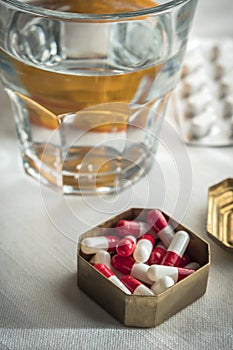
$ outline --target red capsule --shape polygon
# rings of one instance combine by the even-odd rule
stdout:
[[[151,233],[147,233],[145,234],[144,235],[140,237],[138,241],[145,240],[143,239],[150,241],[153,246],[155,242],[155,238],[154,235],[150,234]]]
[[[150,280],[158,282],[161,277],[168,276],[173,279],[175,283],[183,279],[193,273],[196,270],[171,266],[159,265],[152,265],[147,269],[147,275]]]
[[[157,233],[162,230],[162,229],[168,225],[167,221],[161,212],[161,211],[154,209],[152,210],[150,210],[147,215],[147,221],[149,225],[153,227],[156,233]]]
[[[191,260],[188,254],[186,252],[181,259],[181,260],[178,266],[180,267],[184,267],[188,264],[189,264]]]
[[[136,244],[136,239],[134,236],[130,235],[121,239],[118,243],[116,247],[116,251],[120,256],[125,257],[130,256],[134,251]]]
[[[149,231],[150,228],[148,224],[144,222],[127,220],[121,220],[116,224],[115,228],[118,235],[122,237],[129,235],[132,235],[137,238],[141,236],[145,233]]]
[[[147,217],[147,221],[151,228],[152,226],[154,230],[165,246],[167,248],[171,242],[174,236],[174,232],[170,225],[168,225],[168,223],[164,216],[159,210],[153,209],[148,212]]]
[[[161,265],[174,266],[179,266],[179,265],[190,240],[189,234],[185,231],[178,231],[175,235],[171,243],[167,249],[167,252],[165,253],[161,262]]]
[[[194,269],[182,268],[178,267],[177,270],[178,268],[178,281],[179,281],[183,279],[194,272],[196,271]]]
[[[129,290],[118,278],[109,268],[109,267],[104,264],[94,264],[95,269],[96,269],[108,279],[118,287],[124,292],[127,294],[131,294],[131,292]]]
[[[125,274],[127,275],[131,273],[131,270],[135,262],[133,258],[129,256],[130,257],[123,257],[117,254],[112,257],[111,263],[114,268],[115,269],[121,273]]]
[[[113,268],[122,273],[126,275],[130,275],[146,283],[147,284],[152,284],[153,282],[148,278],[146,274],[149,267],[150,266],[143,263],[136,263],[132,257],[131,256],[127,257],[123,257],[116,254],[112,258],[111,265],[112,263]]]
[[[129,275],[124,275],[126,276],[122,276],[120,280],[124,283],[125,286],[129,289],[132,294],[137,295],[148,295],[153,296],[154,294],[151,289],[150,289],[142,283],[133,277]]]
[[[111,235],[113,236],[106,236],[108,240],[108,251],[111,252],[115,252],[116,250],[116,246],[119,241],[119,237],[115,236]]]
[[[107,278],[111,278],[109,277],[116,275],[106,266],[108,265],[102,264],[94,264],[94,267],[100,272]]]
[[[165,253],[166,253],[166,249],[162,242],[158,243],[152,251],[152,252],[149,259],[147,263],[150,265],[155,264],[160,264]]]

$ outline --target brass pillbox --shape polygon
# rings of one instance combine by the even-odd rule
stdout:
[[[141,327],[154,327],[160,324],[176,313],[190,304],[203,295],[206,291],[210,261],[210,255],[208,243],[185,227],[179,224],[164,213],[171,223],[173,227],[176,227],[175,231],[184,230],[188,232],[190,236],[190,240],[187,251],[192,261],[198,262],[201,266],[199,269],[164,292],[156,296],[149,296],[127,295],[94,268],[88,261],[91,257],[82,253],[80,249],[80,243],[83,238],[94,236],[103,235],[103,230],[114,227],[117,221],[124,219],[133,220],[140,217],[140,220],[146,221],[146,215],[150,209],[132,208],[91,229],[80,237],[78,248],[78,286],[87,294],[117,319],[126,326]]]
[[[233,252],[233,178],[229,178],[209,188],[208,197],[208,205],[207,228],[207,232],[209,236],[226,249]]]

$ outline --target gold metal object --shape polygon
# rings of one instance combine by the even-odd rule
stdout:
[[[233,252],[233,178],[229,178],[209,188],[208,199],[208,206],[207,229],[208,235],[225,248]]]
[[[109,227],[114,227],[117,221],[124,219],[134,220],[135,218],[146,221],[146,215],[150,209],[132,208],[91,229],[80,237],[78,248],[78,284],[81,289],[117,319],[126,326],[141,327],[155,327],[202,296],[206,292],[210,260],[210,253],[208,243],[185,227],[169,217],[165,214],[170,221],[171,225],[177,229],[174,230],[184,230],[188,232],[190,236],[190,242],[186,252],[190,255],[192,261],[198,262],[201,266],[198,270],[179,282],[169,289],[157,296],[147,296],[127,295],[101,274],[87,261],[92,257],[82,253],[80,249],[80,243],[83,238],[93,236],[104,235],[103,228],[106,228],[106,233]]]

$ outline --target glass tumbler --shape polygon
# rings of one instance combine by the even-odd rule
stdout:
[[[3,85],[11,100],[24,168],[26,172],[43,183],[59,189],[66,194],[86,194],[107,193],[122,189],[137,180],[149,170],[152,165],[157,146],[158,135],[170,94],[179,79],[182,61],[197,0],[154,1],[150,0],[75,0],[0,0],[0,74]]]

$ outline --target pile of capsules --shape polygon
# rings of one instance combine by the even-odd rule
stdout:
[[[208,39],[195,39],[190,42],[184,61],[181,80],[174,94],[174,101],[176,108],[176,112],[177,120],[186,142],[198,145],[199,144],[211,146],[221,146],[233,144],[233,40],[229,38],[225,38],[219,41]]]
[[[185,231],[179,231],[175,233],[171,226],[168,223],[162,212],[156,209],[151,209],[147,215],[147,222],[125,220],[121,220],[117,222],[115,227],[116,235],[109,235],[84,238],[81,242],[81,251],[85,254],[95,254],[90,258],[90,263],[101,273],[127,294],[142,295],[147,295],[151,296],[160,294],[187,276],[191,274],[201,266],[196,262],[191,262],[186,250],[190,240],[189,234]]]

